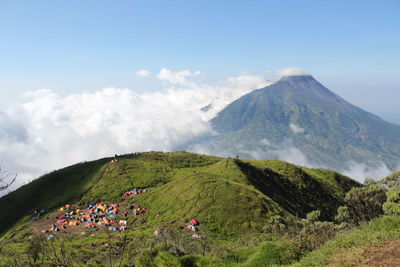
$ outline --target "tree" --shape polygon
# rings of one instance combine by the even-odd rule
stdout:
[[[15,177],[10,177],[10,173],[6,172],[8,171],[3,171],[0,166],[0,191],[7,189],[13,182],[15,182],[17,175],[13,176]]]

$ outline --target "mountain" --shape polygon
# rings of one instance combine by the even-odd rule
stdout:
[[[210,123],[219,135],[195,146],[195,150],[202,151],[217,155],[227,155],[268,159],[281,158],[337,170],[343,170],[353,163],[363,163],[371,167],[377,166],[383,163],[387,165],[389,169],[394,169],[399,164],[400,150],[400,126],[389,123],[376,116],[353,105],[340,97],[322,85],[310,75],[286,76],[275,83],[264,88],[256,90],[236,100],[220,112]]]

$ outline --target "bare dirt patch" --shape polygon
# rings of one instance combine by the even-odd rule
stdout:
[[[364,259],[361,264],[355,266],[369,266],[384,267],[382,266],[389,267],[396,267],[400,266],[400,240],[396,240],[391,242],[381,245],[377,247],[366,249],[364,253],[362,254]]]
[[[328,266],[333,267],[341,266],[370,267],[400,267],[400,240],[396,240],[387,243],[378,245],[373,247],[365,248],[356,248],[347,250],[340,254],[330,259]]]

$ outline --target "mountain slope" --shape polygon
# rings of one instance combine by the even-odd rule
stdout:
[[[383,161],[391,170],[397,166],[400,155],[400,126],[386,122],[378,117],[351,104],[338,96],[322,85],[311,76],[289,76],[283,78],[274,84],[252,92],[240,98],[229,105],[216,116],[211,122],[214,129],[219,132],[219,136],[201,145],[202,149],[212,154],[239,155],[245,157],[278,158],[281,153],[290,153],[290,148],[295,148],[299,150],[315,165],[341,170],[351,161],[376,165]]]
[[[323,217],[332,219],[338,206],[343,203],[344,194],[358,183],[333,171],[304,168],[280,161],[266,161],[227,159],[190,153],[158,153],[154,152],[126,156],[117,163],[110,164],[108,159],[72,166],[45,176],[0,199],[1,232],[26,215],[32,214],[33,210],[44,208],[52,210],[67,202],[90,203],[105,201],[109,203],[119,203],[128,200],[121,193],[133,187],[148,188],[148,193],[135,196],[134,200],[150,211],[142,216],[149,224],[142,227],[152,229],[161,223],[185,222],[195,217],[202,221],[212,231],[217,232],[223,229],[231,234],[240,229],[259,231],[270,216],[275,215],[304,217],[308,212],[317,209],[321,210]],[[162,214],[162,217],[154,217],[155,214]]]

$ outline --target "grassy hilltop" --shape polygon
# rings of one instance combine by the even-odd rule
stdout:
[[[162,213],[164,221],[186,220],[194,216],[213,224],[226,224],[233,230],[241,228],[257,229],[267,217],[275,214],[304,216],[313,209],[320,209],[326,218],[332,218],[338,206],[343,203],[344,194],[358,183],[333,171],[299,167],[282,161],[267,161],[228,159],[183,152],[171,153],[158,153],[154,152],[126,156],[116,164],[110,164],[110,159],[106,159],[74,165],[46,175],[0,199],[0,213],[1,219],[0,230],[4,231],[20,218],[36,209],[43,208],[50,210],[66,203],[74,201],[91,203],[101,201],[114,202],[123,201],[122,192],[134,187],[149,189],[149,194],[138,195],[134,198],[155,213]]]
[[[146,263],[147,258],[158,257],[161,262],[175,261],[176,265],[188,266],[219,265],[219,258],[238,263],[254,260],[265,251],[281,251],[286,259],[299,259],[301,254],[299,250],[279,241],[279,236],[287,234],[278,232],[280,225],[290,221],[303,223],[314,222],[310,212],[319,210],[318,220],[333,221],[338,207],[345,204],[345,195],[352,188],[362,186],[353,180],[336,172],[322,169],[311,169],[276,160],[254,160],[223,158],[184,152],[168,153],[148,152],[123,156],[115,163],[109,158],[74,165],[46,175],[0,199],[0,212],[1,248],[4,256],[0,264],[10,263],[14,252],[18,252],[29,261],[29,248],[39,246],[43,250],[47,247],[41,240],[50,234],[40,234],[55,222],[55,217],[61,215],[59,208],[67,203],[77,207],[85,208],[87,203],[107,202],[119,204],[121,212],[130,205],[146,208],[145,213],[135,217],[130,215],[126,218],[129,229],[124,232],[111,233],[100,227],[96,230],[87,231],[81,226],[68,226],[67,230],[55,234],[54,244],[65,247],[68,253],[84,265],[109,265],[118,262],[125,264],[135,262],[141,266],[164,265],[150,261]],[[200,221],[198,234],[202,236],[201,240],[194,240],[186,226],[193,217]],[[169,229],[173,234],[168,237],[153,237],[153,231],[157,229]],[[32,211],[44,208],[48,212],[37,221],[32,222]],[[148,191],[138,195],[122,196],[123,192],[134,187]],[[165,253],[172,245],[175,254]],[[196,258],[195,254],[201,254],[209,258]],[[268,240],[274,243],[261,243]],[[119,214],[117,219],[123,219]]]

